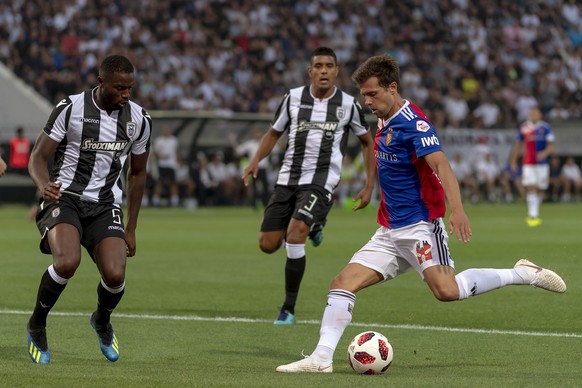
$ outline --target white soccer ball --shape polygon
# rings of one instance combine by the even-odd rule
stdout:
[[[378,374],[386,372],[392,363],[393,357],[393,349],[391,344],[387,338],[380,333],[373,331],[366,331],[355,336],[350,343],[347,350],[348,360],[350,365],[355,372],[362,374]]]

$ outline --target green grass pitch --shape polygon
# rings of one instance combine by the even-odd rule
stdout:
[[[471,243],[464,245],[451,236],[450,247],[458,271],[473,267],[508,268],[524,256],[561,274],[569,287],[567,293],[558,295],[527,286],[509,287],[460,302],[438,303],[416,273],[408,273],[392,281],[359,292],[352,325],[347,329],[335,353],[334,374],[276,374],[275,367],[301,358],[301,352],[311,353],[317,341],[321,316],[331,278],[346,264],[353,252],[363,245],[376,229],[375,212],[371,208],[355,213],[335,207],[330,214],[323,244],[316,249],[307,244],[307,265],[296,312],[298,324],[286,327],[271,324],[283,299],[284,249],[270,255],[259,252],[257,240],[262,213],[248,208],[204,208],[194,211],[142,208],[138,230],[138,253],[128,261],[126,295],[111,319],[121,346],[121,360],[112,364],[101,355],[96,337],[89,324],[89,314],[95,309],[98,271],[84,250],[81,266],[50,315],[47,328],[51,357],[51,365],[34,365],[27,356],[25,324],[34,303],[40,276],[52,260],[38,251],[38,233],[34,224],[26,219],[27,208],[0,205],[0,385],[8,387],[104,387],[346,387],[369,386],[424,387],[582,387],[582,287],[581,278],[582,204],[543,204],[542,209],[543,226],[533,229],[525,225],[525,205],[486,205],[466,206],[474,230]],[[396,356],[387,375],[361,376],[351,371],[346,360],[347,343],[355,334],[368,329],[384,333],[392,342]]]

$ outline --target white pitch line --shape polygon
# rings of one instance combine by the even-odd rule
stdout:
[[[349,325],[357,327],[373,327],[394,329],[432,331],[486,334],[525,336],[550,337],[577,338],[582,338],[582,334],[570,333],[542,332],[515,331],[509,330],[499,330],[468,328],[459,328],[439,326],[432,326],[400,324],[365,323],[353,322]],[[183,316],[177,315],[121,314],[117,313],[113,315],[117,318],[140,319],[183,321],[235,322],[240,323],[272,323],[272,320],[235,317],[204,317],[192,315]],[[55,312],[49,313],[54,316],[87,316],[91,313],[73,312]],[[31,311],[9,310],[0,310],[0,315],[30,315]],[[313,320],[298,320],[297,324],[319,325],[321,321]]]

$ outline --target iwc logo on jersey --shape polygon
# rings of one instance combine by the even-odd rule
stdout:
[[[134,136],[137,130],[137,123],[132,121],[128,121],[126,124],[126,132],[129,138],[132,139]]]
[[[416,122],[416,127],[418,131],[423,132],[427,132],[430,128],[430,126],[426,121],[420,120]]]
[[[342,107],[337,107],[336,110],[336,117],[340,120],[344,118],[346,113],[344,108]]]
[[[419,264],[422,265],[422,263],[428,260],[432,260],[432,254],[431,250],[432,248],[428,241],[425,240],[421,242],[419,240],[416,244],[416,253]]]
[[[51,215],[53,218],[57,218],[60,214],[60,208],[57,208],[52,211]]]

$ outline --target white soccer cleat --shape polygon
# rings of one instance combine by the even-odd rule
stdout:
[[[533,263],[527,259],[521,259],[515,264],[514,268],[522,279],[534,287],[541,288],[550,291],[560,293],[564,293],[567,288],[565,283],[561,277],[551,270],[543,268]]]
[[[301,360],[289,364],[278,366],[276,369],[277,372],[290,373],[300,373],[304,372],[319,373],[329,373],[333,372],[332,362],[327,363],[323,363],[319,362],[314,358],[310,356],[305,356],[305,358]]]

